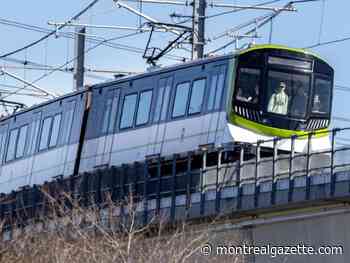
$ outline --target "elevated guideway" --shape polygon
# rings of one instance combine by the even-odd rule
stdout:
[[[46,210],[49,202],[47,195],[67,203],[66,194],[69,194],[83,206],[98,205],[101,216],[101,222],[112,220],[116,222],[122,218],[128,216],[128,211],[123,203],[130,195],[134,199],[137,215],[137,222],[141,225],[149,223],[155,216],[160,216],[170,223],[186,220],[192,223],[214,218],[224,224],[240,221],[240,227],[259,225],[259,221],[251,221],[262,219],[268,216],[271,224],[281,216],[298,213],[300,217],[315,210],[318,214],[343,206],[344,210],[350,201],[350,147],[339,143],[337,137],[342,138],[350,129],[337,129],[329,132],[332,147],[328,151],[299,153],[293,152],[279,152],[276,146],[271,152],[258,145],[228,145],[218,148],[206,144],[196,151],[164,157],[150,156],[143,162],[125,164],[119,167],[96,167],[96,171],[64,178],[58,177],[56,181],[39,186],[23,188],[8,195],[3,195],[0,207],[0,216],[5,224],[3,238],[10,238],[13,226],[25,227],[29,225],[35,226],[36,218],[43,218],[48,214]],[[111,216],[106,207],[109,197],[120,204]]]

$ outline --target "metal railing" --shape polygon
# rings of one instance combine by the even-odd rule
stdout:
[[[303,200],[310,200],[312,186],[320,184],[325,185],[330,189],[327,198],[334,196],[336,189],[336,184],[346,181],[346,192],[350,197],[350,146],[339,145],[336,139],[350,131],[350,128],[336,129],[325,132],[330,137],[330,149],[316,152],[309,150],[312,140],[317,135],[310,133],[307,137],[308,150],[303,153],[296,152],[294,148],[295,141],[299,138],[295,136],[290,138],[291,152],[282,152],[278,150],[278,142],[285,139],[275,139],[271,140],[273,147],[269,150],[263,147],[268,141],[260,141],[255,144],[227,145],[223,147],[202,147],[196,151],[192,151],[166,157],[156,156],[147,159],[143,162],[137,162],[116,167],[110,167],[65,178],[59,176],[55,181],[46,183],[42,186],[26,187],[6,195],[1,195],[0,208],[0,217],[9,228],[12,224],[24,225],[35,218],[43,218],[50,214],[50,198],[57,200],[69,208],[72,201],[67,199],[67,193],[82,206],[88,206],[95,205],[103,209],[109,198],[122,204],[128,196],[132,196],[142,209],[141,215],[146,223],[150,214],[158,213],[162,210],[169,210],[169,218],[175,221],[178,217],[178,208],[182,207],[186,214],[181,217],[187,218],[196,208],[199,216],[205,216],[209,214],[219,214],[223,212],[224,206],[223,200],[235,200],[230,209],[237,211],[244,208],[259,208],[260,202],[264,202],[269,206],[276,204],[279,191],[287,193],[287,202],[294,202],[299,199],[293,197],[297,189],[305,189]],[[268,193],[268,198],[264,201],[261,197],[263,193]]]

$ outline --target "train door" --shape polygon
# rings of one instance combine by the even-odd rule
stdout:
[[[164,146],[162,152],[165,155],[177,152],[184,152],[198,149],[200,142],[204,117],[203,108],[203,104],[205,96],[205,92],[207,85],[207,72],[204,65],[200,65],[182,70],[175,73],[174,86],[170,102],[169,117],[163,141]]]
[[[114,135],[116,120],[117,122],[117,113],[119,104],[120,90],[119,88],[112,88],[107,91],[104,97],[104,110],[102,118],[102,122],[101,131],[102,136],[99,137],[97,149],[97,157],[95,167],[98,167],[104,165],[108,165],[110,162],[112,147],[114,139],[115,133]]]
[[[8,124],[4,124],[0,126],[0,164],[2,169],[3,162],[3,161],[5,154],[6,141],[8,129]],[[1,184],[2,178],[1,174],[2,170],[1,168],[0,171],[0,186]]]
[[[145,155],[147,155],[151,140],[152,130],[152,125],[150,125],[150,121],[153,99],[153,92],[154,88],[153,77],[141,78],[128,83],[129,87],[122,89],[120,94],[120,112],[118,115],[118,133],[113,134],[113,140],[110,157],[110,164],[117,165],[123,163],[127,163],[144,160]]]
[[[42,112],[40,111],[33,114],[33,118],[30,127],[30,134],[27,153],[30,159],[30,169],[29,167],[30,174],[28,178],[27,185],[32,185],[33,170],[34,160],[34,155],[38,141],[38,137],[41,120],[41,118]]]
[[[222,124],[225,119],[225,101],[224,97],[225,83],[225,65],[215,66],[210,72],[210,74],[207,92],[206,94],[207,100],[204,111],[206,112],[203,122],[203,132],[201,138],[201,143],[202,145],[206,144],[217,143],[218,140],[222,135],[224,127]]]
[[[158,81],[155,105],[153,117],[153,139],[151,139],[152,142],[149,154],[161,154],[164,144],[164,140],[167,127],[167,114],[169,110],[171,89],[173,82],[173,77],[168,75],[166,76],[162,75]]]

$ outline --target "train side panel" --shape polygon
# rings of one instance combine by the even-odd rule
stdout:
[[[84,92],[74,95],[65,97],[54,101],[17,114],[4,121],[4,125],[8,126],[5,142],[2,146],[1,151],[0,192],[7,193],[11,191],[27,185],[42,184],[46,181],[50,181],[57,176],[68,176],[73,174],[77,159],[77,152],[81,129],[83,115],[87,96]]]
[[[163,156],[197,149],[201,145],[213,143],[219,145],[233,141],[227,129],[227,119],[226,106],[228,91],[231,86],[228,69],[230,60],[226,59],[205,64],[199,64],[191,67],[148,76],[138,79],[97,89],[93,89],[92,104],[87,126],[87,135],[84,143],[80,165],[80,172],[90,171],[102,167],[144,160],[146,156],[155,155]],[[176,96],[183,83],[188,86],[187,94],[186,105],[178,102]],[[149,114],[147,123],[140,125],[136,124],[141,113],[140,106],[145,107]],[[143,104],[141,95],[152,90],[152,98],[148,108]],[[134,93],[137,100],[131,110],[123,105],[132,99]],[[123,127],[126,118],[122,116],[126,113],[132,115],[129,127]],[[181,111],[181,106],[185,107],[183,114],[173,114],[176,106]],[[202,103],[196,102],[195,96],[202,98]],[[194,111],[198,108],[194,114],[190,113]],[[142,112],[142,116],[147,113]]]

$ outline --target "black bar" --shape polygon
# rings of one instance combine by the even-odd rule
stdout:
[[[277,187],[277,183],[274,179],[272,182],[271,195],[271,205],[275,205],[276,203],[276,195]]]
[[[193,152],[189,151],[191,152],[188,152],[187,161],[187,173],[186,171],[187,176],[186,193],[186,217],[189,217],[189,211],[191,203],[191,191],[192,173],[191,171],[192,167],[192,158]]]
[[[312,133],[309,133],[308,136],[308,142],[307,151],[306,162],[307,160],[306,167],[306,176],[309,177],[310,169],[310,158],[311,152],[310,154],[311,141]]]
[[[241,170],[244,164],[244,145],[240,145],[240,157],[238,163],[238,168],[237,177],[236,186],[239,187],[241,183]]]
[[[330,194],[333,198],[335,192],[335,188],[336,176],[334,172],[334,164],[335,146],[335,138],[337,130],[335,129],[332,130],[331,147],[331,168],[330,166],[331,174],[331,179]]]
[[[148,169],[148,162],[146,159],[144,166],[143,177],[144,181],[143,196],[143,207],[144,211],[143,216],[143,224],[146,225],[148,221],[148,180],[149,176]]]
[[[312,133],[309,133],[308,136],[308,142],[307,151],[306,162],[307,160],[306,167],[306,200],[309,200],[310,198],[311,185],[310,170],[310,157],[312,153],[310,151],[311,143]]]
[[[96,205],[100,205],[102,200],[102,199],[101,182],[103,174],[104,171],[105,173],[105,170],[98,170],[96,177],[97,176],[96,180],[97,178],[97,183],[95,191],[96,191],[95,194],[95,199]]]
[[[158,177],[157,184],[157,194],[156,203],[157,201],[156,208],[157,213],[159,216],[160,208],[160,203],[161,197],[160,193],[161,187],[161,158],[160,155],[157,161],[157,179]]]
[[[260,141],[258,141],[257,144],[255,154],[256,154],[255,159],[255,167],[254,182],[255,186],[254,193],[254,206],[257,207],[258,205],[258,196],[260,191],[259,180],[258,182],[259,173],[260,155]]]
[[[217,163],[216,180],[216,197],[215,210],[218,214],[220,210],[220,208],[221,192],[221,188],[219,184],[219,177],[221,173],[221,164],[222,152],[222,148],[218,149],[218,158]]]
[[[289,184],[288,197],[288,202],[292,202],[293,198],[294,186],[294,178],[292,178],[289,180]]]
[[[289,159],[289,180],[291,180],[293,176],[293,162],[295,154],[295,139],[297,138],[294,134],[291,138],[291,149]]]
[[[260,159],[260,143],[262,142],[258,141],[257,144],[255,151],[255,170],[254,179],[255,185],[258,185],[259,170],[258,167],[259,169]]]
[[[200,214],[203,215],[204,215],[205,196],[204,191],[204,176],[206,175],[207,155],[207,150],[205,150],[203,151],[202,160],[202,165],[200,181],[201,184],[200,189],[201,193],[200,204]]]
[[[175,220],[175,215],[176,197],[176,172],[177,158],[178,158],[177,154],[175,154],[173,155],[172,166],[172,182],[171,199],[171,212],[170,217],[172,222],[176,221]]]

